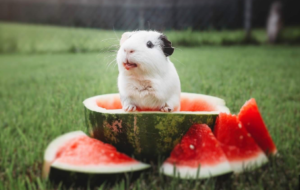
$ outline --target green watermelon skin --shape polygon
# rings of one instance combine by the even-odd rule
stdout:
[[[48,180],[52,183],[58,185],[56,186],[61,186],[65,187],[60,189],[87,189],[85,188],[89,187],[92,189],[98,189],[99,187],[104,185],[104,189],[111,189],[116,183],[120,183],[123,179],[123,181],[129,180],[129,184],[134,182],[146,171],[150,171],[150,169],[138,171],[119,173],[106,174],[96,173],[88,173],[69,171],[53,167],[51,167],[51,171],[48,177]],[[129,178],[127,177],[130,176]]]
[[[217,113],[206,114],[184,113],[186,114],[178,113],[167,113],[155,112],[145,113],[134,112],[129,114],[127,113],[103,113],[92,111],[86,108],[85,109],[86,124],[93,137],[102,141],[103,142],[108,143],[116,147],[118,151],[122,152],[128,155],[133,155],[136,159],[147,162],[157,160],[158,157],[167,158],[176,144],[179,143],[184,134],[188,131],[189,127],[196,123],[202,124],[206,124],[212,128],[213,128],[215,122],[218,115]]]
[[[245,127],[250,134],[263,151],[267,154],[273,154],[273,155],[277,153],[277,149],[271,137],[260,113],[258,107],[254,98],[252,98],[243,105],[238,116],[238,118]]]

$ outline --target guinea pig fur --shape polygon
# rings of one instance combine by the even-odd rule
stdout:
[[[120,43],[120,48],[117,55],[117,60],[119,72],[118,81],[118,86],[123,110],[128,111],[137,111],[135,110],[144,111],[161,111],[163,112],[180,111],[180,96],[181,90],[179,77],[173,63],[170,61],[169,57],[174,51],[174,49],[166,36],[161,33],[154,31],[135,31],[133,32],[127,32],[123,34]]]

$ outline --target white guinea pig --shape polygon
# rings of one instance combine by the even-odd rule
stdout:
[[[166,36],[161,33],[154,31],[136,31],[132,32],[127,32],[123,34],[120,43],[120,48],[117,55],[117,60],[119,72],[118,81],[118,86],[123,110],[127,111],[146,110],[168,112],[180,110],[180,97],[181,89],[179,77],[173,63],[169,60],[169,56],[174,52],[174,49]]]

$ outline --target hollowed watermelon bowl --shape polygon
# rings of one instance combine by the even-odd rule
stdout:
[[[126,112],[122,110],[119,94],[108,94],[96,96],[86,99],[83,103],[85,107],[85,112],[86,124],[90,132],[91,136],[104,142],[115,146],[119,151],[143,161],[153,161],[160,157],[167,158],[174,147],[193,124],[207,124],[211,129],[214,125],[217,117],[220,112],[230,113],[229,109],[225,105],[225,101],[216,97],[206,95],[189,93],[181,93],[181,111],[168,113],[155,111]]]

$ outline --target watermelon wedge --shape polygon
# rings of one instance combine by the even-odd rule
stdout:
[[[221,146],[227,158],[230,163],[232,169],[235,173],[239,173],[245,170],[249,170],[254,169],[268,162],[268,160],[266,156],[259,146],[256,144],[250,133],[249,134],[243,124],[239,122],[237,116],[224,113],[220,113],[217,119],[216,124],[214,128],[214,134],[217,139],[221,144]]]
[[[131,158],[124,154],[118,152],[114,146],[107,144],[95,139],[89,137],[81,131],[75,131],[63,135],[55,139],[50,143],[45,152],[44,159],[43,177],[47,178],[52,168],[54,168],[65,171],[71,171],[84,173],[109,174],[131,172],[145,169],[151,167],[147,164],[145,164]]]
[[[258,107],[254,98],[253,98],[249,100],[242,106],[242,107],[239,114],[238,113],[238,118],[243,125],[251,135],[261,149],[267,154],[273,154],[273,155],[277,153],[277,149],[271,137],[265,124],[259,111]]]
[[[201,179],[228,173],[232,171],[225,155],[220,146],[220,145],[214,136],[210,128],[205,124],[194,124],[184,136],[179,144],[177,144],[171,153],[170,157],[165,161],[161,167],[161,171],[166,175],[175,177],[179,175],[180,178]]]

